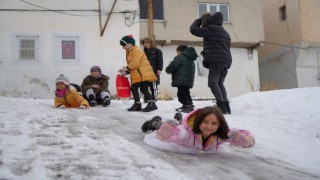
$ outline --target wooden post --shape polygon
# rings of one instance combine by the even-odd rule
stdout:
[[[106,21],[103,28],[100,33],[100,36],[103,36],[104,33],[109,20],[113,12],[113,10],[115,6],[115,5],[117,2],[117,0],[114,0],[114,2],[111,9],[109,13]]]
[[[153,45],[155,44],[154,31],[154,26],[153,11],[153,4],[152,0],[148,0],[147,2],[148,6],[147,5],[148,9],[148,37],[152,40],[154,44]]]

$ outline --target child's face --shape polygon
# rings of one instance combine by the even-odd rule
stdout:
[[[124,47],[123,45],[123,49],[127,50],[131,48],[132,46],[132,44],[126,44]]]
[[[92,71],[91,74],[93,77],[98,77],[100,75],[100,71],[98,70],[94,70],[96,71]]]
[[[66,86],[62,81],[61,83],[60,81],[56,83],[56,86],[58,90],[62,90],[66,88]]]
[[[218,119],[215,114],[210,114],[206,116],[200,125],[199,129],[201,130],[202,134],[203,137],[206,138],[212,134],[213,133],[217,131],[219,126],[219,122]]]
[[[176,51],[177,55],[180,55],[181,53],[181,51],[177,51],[179,50]]]
[[[144,48],[149,49],[150,47],[150,43],[149,42],[145,42],[144,44]]]

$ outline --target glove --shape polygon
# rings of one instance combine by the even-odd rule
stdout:
[[[176,125],[172,123],[169,121],[165,121],[160,128],[157,133],[157,137],[161,140],[167,139],[171,137],[174,133],[175,134],[176,129]]]
[[[65,105],[61,105],[57,108],[61,109],[65,109],[67,107]]]
[[[252,147],[254,144],[254,139],[250,136],[244,131],[239,130],[239,131],[233,133],[229,136],[231,140],[230,144],[233,146],[239,146],[249,148],[247,147]]]
[[[84,105],[82,105],[78,108],[81,109],[86,109],[88,107]]]

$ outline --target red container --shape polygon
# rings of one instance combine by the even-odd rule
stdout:
[[[116,77],[116,81],[117,97],[120,98],[129,98],[131,97],[130,84],[128,78],[123,76],[119,76],[121,75],[119,73]]]

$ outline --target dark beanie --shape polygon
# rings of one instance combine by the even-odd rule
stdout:
[[[99,66],[95,65],[96,66],[92,66],[90,69],[90,72],[97,71],[99,71],[101,74],[101,68]]]
[[[122,46],[126,46],[128,44],[133,44],[131,45],[135,46],[135,40],[132,35],[128,35],[123,37],[122,38],[120,41],[120,45]]]

